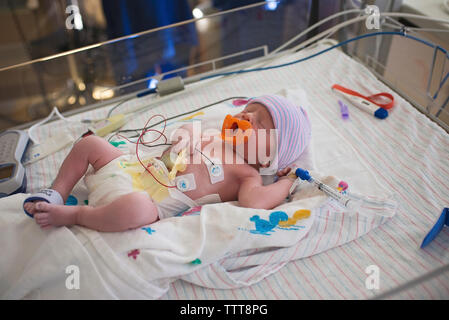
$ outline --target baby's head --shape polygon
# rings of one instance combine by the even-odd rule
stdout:
[[[267,156],[272,154],[268,163],[267,158],[261,159],[259,153],[263,154],[263,150],[257,150],[257,166],[264,168],[270,167],[273,170],[279,170],[283,169],[294,162],[302,153],[310,140],[310,123],[303,109],[293,103],[285,98],[277,95],[263,95],[249,100],[247,105],[243,111],[233,116],[238,119],[249,121],[254,131],[254,139],[248,143],[256,143],[257,148],[264,148]],[[270,133],[275,135],[270,141]],[[263,136],[260,133],[265,132]]]

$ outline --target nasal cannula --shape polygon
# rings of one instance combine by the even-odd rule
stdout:
[[[310,175],[308,171],[301,168],[296,168],[295,174],[299,179],[307,181],[313,184],[320,190],[344,206],[350,209],[355,209],[356,205],[353,200],[350,199],[344,195],[335,190],[329,186],[314,178]]]

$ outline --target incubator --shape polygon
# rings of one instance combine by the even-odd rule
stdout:
[[[197,99],[189,106],[169,104],[176,97],[190,94],[194,89],[220,85],[223,78],[228,79],[240,74],[262,72],[312,60],[332,50],[343,50],[345,59],[359,61],[363,68],[338,74],[342,80],[350,82],[352,75],[368,78],[372,84],[372,73],[383,82],[444,129],[449,130],[448,83],[446,53],[435,45],[419,30],[399,22],[400,12],[381,12],[381,30],[366,31],[366,15],[359,9],[341,11],[310,26],[306,11],[293,11],[300,16],[296,29],[289,29],[282,45],[278,40],[268,44],[269,36],[283,28],[262,29],[257,18],[264,3],[257,3],[238,10],[219,13],[155,30],[151,30],[7,67],[0,68],[0,86],[6,89],[19,82],[18,90],[3,90],[0,98],[3,128],[26,129],[48,116],[55,105],[63,115],[57,123],[35,131],[34,143],[42,145],[49,141],[64,140],[62,129],[67,130],[76,137],[88,130],[94,131],[108,139],[114,131],[131,119],[135,121],[145,112],[161,105],[166,106],[167,119],[178,119],[183,116],[192,116],[192,112],[201,112],[198,106],[206,106],[221,99],[223,103],[229,103],[229,96],[235,94],[230,80],[212,99],[207,94]],[[348,243],[339,253],[352,275],[363,277],[364,262],[371,263],[370,253],[374,252],[384,268],[390,256],[401,262],[405,255],[415,258],[416,250],[409,247],[413,236],[427,227],[422,219],[430,213],[427,199],[421,199],[421,194],[415,199],[402,189],[402,180],[388,177],[387,181],[401,194],[401,208],[412,209],[389,225],[382,227],[378,233],[388,235],[378,242],[389,246],[379,249],[377,244],[367,240],[379,240],[376,235],[357,241],[355,249]],[[192,55],[200,58],[192,60],[177,54],[179,65],[169,70],[149,74],[160,57],[160,39],[170,30],[188,31],[193,24],[207,39],[206,46],[196,48]],[[210,37],[206,30],[221,33],[226,26],[245,31],[246,46],[236,47],[234,38],[225,40],[222,48],[220,37]],[[335,223],[333,228],[323,226],[323,230],[355,230],[354,235],[364,231],[356,223],[350,224],[350,214],[338,215],[338,222],[323,215],[322,223]],[[308,178],[312,184],[346,207],[355,208],[351,198],[325,185],[313,177]],[[185,154],[181,153],[171,157],[167,155],[163,160],[171,175],[183,171]],[[323,118],[339,128],[344,137],[345,128],[356,126],[353,110],[349,105],[350,121],[344,123],[338,115],[336,120],[327,113]],[[303,278],[299,273],[297,292],[303,293],[305,282],[333,290],[326,279]],[[390,265],[401,283],[412,279],[416,274],[394,262]],[[223,168],[212,160],[207,162],[211,183],[218,183],[222,178]],[[337,232],[338,238],[314,239],[309,251],[320,250],[319,245],[335,241],[341,247],[343,239]],[[196,187],[196,182],[187,175],[175,182],[178,188],[185,191]],[[30,182],[33,189],[41,188],[44,181],[50,182],[52,175],[45,173]],[[398,117],[393,108],[391,116],[381,122],[384,127],[379,126],[383,134],[390,135],[387,122]],[[410,179],[405,169],[398,173],[411,184],[428,171],[420,171]],[[180,38],[174,44],[177,53],[193,48]],[[63,159],[59,155],[41,160],[50,167]],[[417,67],[409,64],[406,69],[401,63],[411,59],[418,59],[425,62]],[[417,46],[420,50],[403,52],[403,42]],[[357,287],[358,295],[344,297],[366,298],[366,289]],[[432,267],[426,260],[412,266],[419,272],[423,272],[422,265]],[[38,163],[34,162],[27,167],[31,174],[40,168]],[[249,85],[237,94],[253,94],[253,86]],[[326,48],[311,55],[304,48],[311,49],[322,46]],[[371,137],[366,137],[367,142],[357,145],[362,149],[370,147]],[[324,31],[316,29],[328,22],[334,24]],[[335,98],[335,105],[320,106],[319,111],[339,106]],[[127,128],[127,134],[137,134],[137,127]],[[431,152],[441,152],[430,140]],[[299,267],[295,263],[283,269],[291,271]],[[327,258],[320,266],[326,273]],[[232,129],[236,123],[231,121],[225,128]],[[133,59],[129,55],[129,46],[133,47]],[[341,273],[339,281],[345,281],[346,274]],[[423,166],[423,170],[433,170],[433,166]],[[413,154],[409,157],[421,161],[420,157]],[[404,251],[395,250],[399,242]],[[316,90],[315,96],[327,94]],[[417,187],[412,196],[422,190]],[[351,286],[354,282],[350,279],[346,283]],[[394,148],[402,147],[395,141]],[[148,182],[154,184],[153,178],[149,177]],[[329,264],[340,269],[340,264]],[[89,111],[89,117],[85,117],[84,111]],[[245,129],[245,123],[241,123],[240,129]],[[355,266],[348,260],[358,261]],[[328,254],[336,260],[338,255]],[[436,181],[440,175],[433,174]],[[432,130],[441,130],[436,125]],[[416,207],[423,203],[427,207]],[[244,291],[233,290],[239,294]]]

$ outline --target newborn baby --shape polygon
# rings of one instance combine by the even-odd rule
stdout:
[[[311,127],[305,111],[283,97],[272,95],[266,95],[250,99],[244,110],[234,116],[234,120],[250,124],[251,132],[237,143],[228,136],[204,134],[195,142],[193,124],[187,125],[176,130],[172,136],[179,138],[159,157],[142,159],[123,153],[103,139],[95,136],[87,136],[75,144],[63,163],[50,189],[46,189],[26,199],[23,208],[41,227],[78,225],[105,232],[124,231],[153,223],[160,219],[168,218],[197,205],[237,200],[240,206],[265,209],[271,209],[282,203],[287,196],[294,180],[287,176],[291,169],[289,165],[298,158],[310,141]],[[89,192],[89,206],[68,206],[64,205],[75,184],[84,176]],[[261,172],[269,169],[278,175],[277,182],[263,186]]]

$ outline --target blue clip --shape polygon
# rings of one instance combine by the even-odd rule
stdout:
[[[425,237],[421,245],[421,248],[423,248],[429,244],[430,242],[434,240],[436,236],[440,233],[444,226],[444,225],[449,226],[449,208],[444,208],[440,216],[433,227],[431,229]]]

